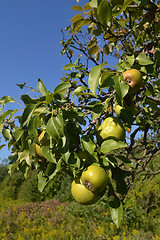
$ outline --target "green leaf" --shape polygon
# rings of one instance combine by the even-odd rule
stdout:
[[[38,188],[40,192],[42,192],[48,183],[47,178],[46,179],[43,175],[43,173],[44,172],[40,171],[37,176],[38,176]]]
[[[77,22],[78,21],[83,19],[83,18],[82,14],[78,14],[74,16],[70,21],[73,23]]]
[[[134,64],[135,59],[134,55],[130,55],[132,56],[126,56],[127,61],[128,61],[131,66]]]
[[[108,56],[109,52],[109,48],[108,44],[105,44],[103,47],[103,51],[106,56]]]
[[[80,167],[80,163],[81,163],[80,159],[76,153],[75,152],[71,152],[71,154],[69,156],[67,163],[71,166],[79,169]]]
[[[102,155],[100,158],[100,163],[104,166],[109,166],[109,159],[106,157]]]
[[[9,102],[14,102],[14,99],[12,97],[8,96],[5,96],[0,99],[0,104],[5,104]]]
[[[83,91],[87,90],[88,88],[84,86],[79,86],[72,92],[72,96],[76,95],[77,96],[81,95]]]
[[[45,158],[49,161],[53,163],[57,163],[55,158],[54,158],[52,153],[49,147],[46,146],[42,146],[42,152]]]
[[[82,7],[78,5],[73,6],[71,9],[74,10],[78,11],[82,11]]]
[[[37,123],[39,119],[37,115],[35,116],[33,116],[30,121],[28,127],[28,133],[31,139],[33,139],[37,140],[38,138],[37,127]]]
[[[118,104],[122,105],[122,101],[123,99],[126,95],[128,93],[129,87],[122,79],[121,81],[121,77],[117,75],[113,76],[113,79],[115,84],[116,96]]]
[[[24,103],[24,104],[28,105],[29,104],[36,103],[37,101],[37,100],[30,98],[31,97],[26,94],[22,95],[21,95],[20,99],[21,97],[21,99]]]
[[[37,106],[37,104],[29,104],[31,105],[27,105],[27,106],[24,110],[23,114],[22,115],[22,122],[23,126],[24,126],[29,123],[29,122],[31,118],[33,113]]]
[[[93,47],[88,50],[90,51],[88,51],[90,56],[91,56],[96,53],[99,49],[99,47],[100,46],[97,45],[93,46]]]
[[[82,135],[81,141],[81,145],[83,150],[85,151],[85,150],[91,154],[91,156],[94,152],[95,148],[95,143],[88,137],[90,136],[85,135],[83,137]]]
[[[2,132],[5,122],[4,120],[1,124],[0,122],[0,134]]]
[[[109,2],[105,0],[103,0],[100,4],[97,9],[97,15],[100,22],[103,26],[108,27],[108,23],[111,22],[112,18],[112,10],[111,6]]]
[[[102,110],[103,106],[100,104],[95,105],[92,109],[91,114],[91,116],[93,120],[98,117],[102,114]]]
[[[123,211],[123,206],[121,202],[120,202],[118,198],[117,197],[114,201],[110,202],[110,210],[112,219],[114,223],[117,227],[118,228],[120,227],[121,219],[122,221]]]
[[[52,175],[49,176],[49,180],[51,180],[55,175],[56,177],[56,174],[60,171],[61,167],[62,161],[60,158],[56,166],[56,170],[54,171]]]
[[[16,141],[18,141],[21,137],[23,135],[24,131],[23,129],[20,129],[16,130],[13,134],[13,135]]]
[[[97,8],[98,6],[98,0],[91,0],[89,3],[90,7],[93,8]]]
[[[136,59],[140,65],[147,65],[154,64],[154,62],[152,61],[150,57],[145,54],[139,54]]]
[[[91,70],[90,75],[89,73],[89,78],[88,83],[90,88],[92,92],[93,93],[95,94],[99,80],[101,73],[101,65],[100,65],[93,67]]]
[[[130,166],[128,167],[134,168],[134,164],[131,162],[129,158],[122,156],[124,155],[120,155],[116,157],[121,160],[124,164]]]
[[[121,141],[117,141],[110,139],[105,141],[101,144],[101,152],[104,153],[110,152],[110,151],[118,149],[127,147],[127,144]]]
[[[8,110],[1,115],[0,116],[0,122],[1,122],[9,115],[14,112],[16,111],[14,110]]]
[[[68,82],[64,82],[60,83],[54,90],[54,93],[65,94],[67,90],[67,89],[71,87],[71,84]]]
[[[38,79],[38,81],[37,90],[41,93],[46,96],[48,93],[48,92],[42,80],[40,79]]]
[[[24,151],[20,153],[19,154],[20,163],[22,163],[22,161],[25,161],[30,167],[32,162],[32,161],[29,157],[29,151],[27,148],[26,150],[22,150]]]
[[[90,10],[91,8],[89,3],[85,4],[83,7],[83,11]]]
[[[88,24],[86,21],[86,19],[81,19],[73,23],[73,25],[72,25],[74,30],[80,29],[80,27],[81,27]]]
[[[47,123],[46,130],[49,135],[53,138],[57,140],[61,139],[60,138],[60,136],[63,136],[63,132],[61,124],[60,126],[56,118],[55,117],[51,117],[48,121]]]
[[[70,64],[66,64],[63,68],[63,70],[67,70],[72,71],[72,68],[76,68],[78,66],[74,63],[68,63]]]
[[[26,83],[25,81],[23,84],[15,84],[21,89],[23,89],[25,87]]]
[[[113,85],[113,78],[112,78],[114,73],[113,73],[107,71],[103,72],[103,73],[101,77],[99,82],[100,88],[104,89],[105,88],[111,87],[112,89]]]

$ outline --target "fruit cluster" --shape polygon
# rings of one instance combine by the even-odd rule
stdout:
[[[96,203],[105,193],[108,182],[108,176],[104,168],[94,164],[89,166],[83,171],[81,176],[79,179],[75,179],[72,183],[71,192],[75,200],[81,204],[88,205]],[[125,108],[128,115],[131,109],[133,115],[137,110],[133,102],[128,105],[126,101],[123,107],[119,105],[115,105],[115,112],[118,117],[112,116],[106,118],[98,128],[98,137],[100,138],[100,142],[103,142],[104,140],[111,139],[117,141],[125,141],[125,129],[119,117],[121,115],[121,111]],[[128,95],[130,96],[136,93],[139,89],[139,88],[143,86],[143,80],[140,72],[135,69],[124,71],[123,76],[124,80],[129,86],[129,90]],[[36,144],[36,149],[37,153],[40,157],[44,158],[42,151],[42,146],[49,144],[45,134],[47,131],[42,131],[38,138],[39,144]]]
[[[96,165],[90,165],[88,168],[83,171],[80,179],[77,179],[72,182],[71,191],[73,196],[76,201],[82,204],[87,205],[93,204],[99,200],[104,194],[108,183],[108,176],[106,172],[103,168]],[[100,136],[102,140],[112,139],[118,141],[124,141],[125,139],[125,130],[121,122],[118,117],[117,117],[112,116],[105,119],[98,129],[99,135]]]
[[[124,122],[128,123],[128,127],[126,126],[127,131],[130,132],[131,125],[134,119],[132,118],[135,116],[139,113],[139,108],[135,102],[134,100],[134,96],[140,89],[140,88],[144,86],[144,83],[141,72],[139,70],[135,69],[131,69],[129,70],[125,70],[127,71],[123,72],[123,78],[127,85],[128,83],[129,87],[129,90],[127,95],[125,96],[124,101],[122,106],[117,103],[114,104],[114,110],[117,116],[119,116]]]
[[[105,192],[107,185],[108,181],[108,177],[106,172],[103,168],[96,165],[90,165],[88,168],[83,171],[80,179],[75,180],[72,182],[71,191],[72,195],[77,202],[84,205],[90,205],[95,203],[102,197]]]

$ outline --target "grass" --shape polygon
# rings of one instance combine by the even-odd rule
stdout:
[[[60,203],[59,201],[51,199],[41,203],[30,203],[24,204],[23,202],[5,201],[5,207],[1,207],[0,220],[0,239],[3,240],[53,240],[57,240],[61,239],[68,240],[92,240],[96,239],[115,240],[160,240],[160,236],[157,235],[138,226],[135,225],[131,230],[125,223],[120,229],[117,229],[111,220],[110,215],[103,201],[99,202],[92,206],[82,206],[74,202],[68,203],[70,202]]]

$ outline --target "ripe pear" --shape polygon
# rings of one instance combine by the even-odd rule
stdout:
[[[74,180],[72,183],[71,188],[71,192],[74,199],[79,203],[85,205],[90,205],[95,203],[99,200],[101,196],[97,194],[92,192],[86,188],[83,184],[81,184],[79,180],[77,181]]]
[[[102,139],[112,139],[118,141],[124,141],[125,139],[125,130],[122,123],[121,122],[118,117],[111,116],[111,117],[106,118],[103,122],[98,129],[99,133],[100,131],[100,137],[101,135]]]
[[[100,193],[104,191],[105,190],[108,183],[108,177],[106,172],[103,168],[96,165],[91,165],[82,172],[81,181],[86,188],[91,191],[95,193]]]
[[[124,72],[123,71],[123,76],[124,80],[130,87],[129,92],[127,93],[131,94],[135,94],[144,84],[143,80],[142,75],[137,69],[131,69],[129,70],[128,70]]]

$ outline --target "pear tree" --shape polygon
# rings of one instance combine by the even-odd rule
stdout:
[[[146,177],[156,174],[153,170],[147,167],[155,155],[160,153],[160,78],[160,0],[95,0],[85,1],[85,6],[78,0],[72,8],[75,14],[70,23],[62,32],[61,55],[65,55],[68,62],[63,69],[63,75],[53,92],[49,91],[42,80],[38,78],[37,89],[30,88],[32,94],[24,94],[20,96],[23,106],[21,111],[17,110],[15,100],[10,96],[3,96],[0,100],[0,126],[1,138],[5,139],[5,144],[1,144],[0,149],[6,144],[11,153],[9,168],[9,173],[13,174],[17,169],[23,172],[26,178],[29,169],[38,169],[38,187],[41,192],[55,176],[61,172],[68,174],[73,177],[73,184],[74,192],[77,199],[77,191],[86,193],[88,203],[95,203],[100,197],[89,191],[80,181],[83,171],[92,164],[104,169],[107,175],[107,186],[104,195],[107,200],[106,207],[110,208],[112,220],[119,228],[123,213],[123,204],[126,195],[132,186],[134,181],[140,173]],[[123,135],[117,138],[113,137],[112,131],[117,134],[117,123]],[[15,108],[5,110],[10,102],[15,103]],[[27,87],[25,83],[17,85],[23,89]],[[118,115],[115,110],[117,105],[121,106]],[[80,196],[83,203],[86,196]],[[108,117],[111,121],[105,121]],[[33,93],[38,96],[33,97]]]

